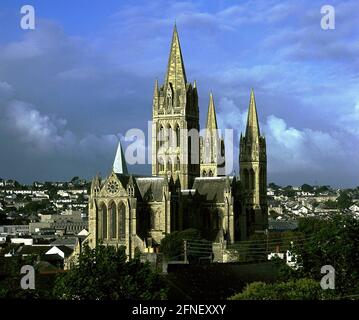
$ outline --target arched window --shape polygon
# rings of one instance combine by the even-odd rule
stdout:
[[[120,239],[125,239],[126,237],[126,208],[124,204],[122,202],[119,206],[118,212],[119,214],[119,235]]]
[[[159,135],[159,147],[162,147],[164,143],[164,139],[165,137],[164,133],[164,129],[162,125],[160,126]]]
[[[216,211],[212,212],[212,229],[216,230],[220,229],[220,214],[218,210],[214,210]]]
[[[266,173],[265,168],[261,168],[260,171],[260,176],[261,182],[260,180],[261,192],[264,194],[266,194],[266,187],[267,189],[266,182]]]
[[[168,143],[168,147],[172,146],[173,144],[173,134],[172,129],[170,124],[167,124],[166,132],[167,131],[166,137],[168,140],[167,139]]]
[[[158,170],[159,172],[163,172],[165,171],[164,164],[164,159],[161,157],[159,157],[158,160]]]
[[[209,170],[208,176],[211,177],[213,177],[213,173],[212,170]]]
[[[176,130],[176,146],[179,147],[180,145],[180,129],[179,125],[177,125]]]
[[[111,229],[110,227],[111,233],[111,237],[112,239],[116,239],[117,237],[117,218],[116,205],[113,201],[112,204],[110,206],[109,210],[111,217]]]
[[[249,173],[247,169],[245,169],[243,170],[244,178],[244,185],[246,190],[250,189],[249,188]]]
[[[253,169],[251,169],[250,172],[251,190],[254,190],[255,188],[255,173]]]
[[[174,158],[174,171],[180,171],[180,160],[178,156]]]
[[[171,158],[168,158],[167,169],[167,171],[173,172],[173,166]]]
[[[187,159],[189,160],[188,165],[189,168],[192,168],[192,152],[191,137],[188,137],[188,155]]]
[[[202,176],[205,177],[207,176],[207,174],[206,170],[203,170]]]
[[[105,204],[102,204],[101,209],[101,220],[102,230],[101,239],[107,239],[107,208]]]

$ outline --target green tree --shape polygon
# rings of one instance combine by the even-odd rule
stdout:
[[[359,291],[359,249],[358,245],[359,241],[359,220],[349,215],[339,214],[331,217],[325,220],[317,218],[304,218],[299,221],[299,230],[305,234],[305,241],[298,243],[294,243],[294,247],[293,251],[298,257],[299,262],[302,266],[296,273],[296,277],[308,277],[318,280],[323,276],[320,272],[322,266],[327,265],[332,265],[335,269],[335,288],[342,294],[357,294]]]
[[[313,186],[312,186],[308,184],[304,184],[301,186],[301,190],[304,192],[313,192],[313,188],[314,190]]]
[[[331,298],[333,297],[333,293],[328,290],[324,291],[321,287],[319,282],[312,279],[305,278],[292,281],[284,282],[269,284],[262,282],[255,282],[248,284],[242,292],[229,298],[231,300],[319,300]]]
[[[294,190],[287,188],[283,191],[283,195],[288,197],[291,198],[295,197],[296,192]]]
[[[321,186],[319,187],[318,187],[315,189],[315,193],[318,194],[325,192],[326,192],[330,191],[330,187],[328,186]]]
[[[337,199],[337,205],[338,209],[346,209],[350,207],[353,204],[352,199],[348,193],[347,191],[341,191],[339,197]]]
[[[161,241],[160,247],[161,251],[167,259],[179,259],[183,254],[184,240],[201,240],[201,234],[198,230],[194,229],[187,229],[182,231],[176,231],[172,232],[164,237]]]
[[[149,263],[142,263],[138,257],[128,261],[123,246],[118,249],[112,246],[97,245],[94,249],[85,246],[78,259],[78,263],[66,273],[59,276],[56,280],[54,290],[54,296],[60,299],[83,300],[111,300],[134,299],[144,300],[161,299],[166,298],[167,292],[167,288],[162,277],[154,270]]]
[[[21,288],[20,283],[21,279],[24,275],[20,274],[21,267],[25,265],[36,265],[35,261],[36,259],[32,256],[28,256],[24,258],[17,256],[13,257],[1,258],[0,263],[0,272],[2,276],[0,278],[0,298],[11,299],[43,299],[49,297],[49,292],[37,285],[38,281],[36,281],[35,290],[25,290]],[[39,279],[39,275],[35,267],[35,279]]]
[[[272,182],[270,183],[269,183],[268,187],[274,190],[276,190],[280,189],[280,186]]]
[[[24,207],[23,211],[31,213],[37,213],[38,211],[43,210],[49,207],[50,205],[50,204],[49,200],[43,200],[41,201],[32,201],[26,204]]]

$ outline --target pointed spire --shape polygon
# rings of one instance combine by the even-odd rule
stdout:
[[[97,180],[97,176],[93,177],[91,184],[91,190],[94,190],[96,186]]]
[[[258,118],[256,107],[255,98],[253,88],[251,91],[249,107],[248,114],[247,122],[246,133],[245,137],[248,138],[254,139],[260,136],[260,132]]]
[[[178,35],[177,30],[176,23],[174,27],[171,46],[167,69],[166,80],[167,85],[170,81],[175,89],[179,86],[185,86],[187,82],[183,59]]]
[[[216,130],[218,129],[216,115],[214,101],[212,91],[210,94],[210,98],[209,103],[207,117],[206,129],[211,130]]]
[[[159,90],[158,89],[158,80],[156,77],[155,83],[154,94],[153,95],[154,97],[158,97]]]
[[[119,142],[115,158],[113,165],[113,172],[117,174],[128,174],[127,167],[124,155],[122,149],[121,145],[121,141],[119,141]]]
[[[134,186],[134,182],[132,174],[131,173],[128,183],[129,186]]]

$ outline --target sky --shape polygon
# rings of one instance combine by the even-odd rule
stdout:
[[[164,81],[174,22],[177,24],[188,81],[196,80],[199,96],[201,128],[205,122],[210,90],[214,96],[219,127],[235,129],[234,169],[238,175],[238,139],[245,126],[251,88],[254,89],[262,134],[266,137],[268,158],[268,181],[283,185],[299,185],[304,183],[348,187],[359,186],[359,31],[357,19],[359,11],[359,1],[284,1],[274,0],[252,1],[158,1],[80,0],[34,1],[0,0],[0,177],[27,183],[37,180],[67,180],[79,176],[89,179],[99,172],[104,176],[110,173],[118,142],[130,128],[138,128],[147,132],[147,124],[152,114],[152,97],[155,79]],[[20,8],[25,4],[34,5],[36,21],[35,30],[20,29]],[[335,10],[335,29],[325,30],[321,29],[322,5],[332,5]],[[149,165],[128,166],[131,173],[150,174]]]

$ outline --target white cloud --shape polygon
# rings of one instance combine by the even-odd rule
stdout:
[[[31,105],[22,101],[11,101],[6,110],[7,126],[19,140],[27,147],[35,151],[40,151],[44,153],[57,153],[62,156],[70,155],[74,157],[95,157],[100,155],[104,152],[110,152],[119,140],[115,134],[107,134],[98,136],[91,134],[87,134],[80,137],[67,128],[67,120],[65,119],[43,114]]]
[[[310,183],[315,179],[327,182],[331,178],[338,175],[341,169],[344,180],[350,173],[350,166],[354,166],[359,159],[353,154],[351,149],[346,149],[334,135],[328,132],[306,128],[296,128],[288,125],[285,120],[270,114],[264,122],[260,123],[261,130],[261,134],[266,136],[268,160],[268,171],[270,179],[278,179],[280,183],[285,176],[290,176],[293,183],[299,180],[302,184],[306,181]],[[239,139],[240,132],[244,132],[246,124],[247,111],[243,112],[237,107],[233,100],[226,98],[222,98],[219,104],[218,112],[218,121],[220,129],[232,128],[238,131],[234,143],[235,156],[234,163],[237,163]],[[348,167],[341,166],[346,160]]]

